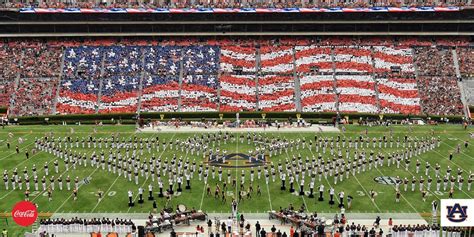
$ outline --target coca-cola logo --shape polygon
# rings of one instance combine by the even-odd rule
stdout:
[[[32,203],[28,201],[19,201],[14,207],[11,213],[13,219],[18,225],[26,227],[31,225],[36,221],[38,214],[36,206]]]

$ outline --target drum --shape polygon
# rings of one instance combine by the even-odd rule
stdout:
[[[179,204],[178,206],[178,210],[181,212],[185,212],[186,210],[186,206],[182,204]]]

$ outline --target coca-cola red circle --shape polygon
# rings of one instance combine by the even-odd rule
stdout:
[[[36,220],[38,216],[38,214],[36,206],[32,202],[26,201],[19,201],[13,208],[11,213],[12,215],[13,220],[19,225],[24,227],[32,225]]]

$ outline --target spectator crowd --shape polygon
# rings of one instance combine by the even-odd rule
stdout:
[[[77,218],[67,219],[62,218],[52,219],[41,219],[39,228],[38,233],[56,234],[61,233],[90,233],[94,232],[111,233],[128,233],[135,232],[137,228],[131,220],[121,219],[97,218],[87,219]]]
[[[142,1],[130,1],[126,0],[93,2],[84,0],[70,1],[51,1],[47,1],[26,3],[19,1],[7,1],[0,5],[0,8],[19,8],[30,7],[53,8],[66,8],[71,7],[90,8],[94,8],[98,7],[103,8],[201,8],[206,7],[229,8],[255,7],[262,8],[279,8],[302,7],[323,7],[327,8],[336,7],[347,7],[351,8],[362,7],[389,7],[412,6],[471,6],[472,2],[468,0],[456,0],[440,1],[436,2],[432,1],[428,1],[422,2],[413,0],[407,1],[390,1],[382,0],[370,1],[366,0],[360,1],[346,1],[324,0],[304,0],[276,1],[244,0],[221,1],[213,0],[174,0]]]
[[[295,111],[300,103],[302,111],[334,111],[374,113],[433,114],[440,115],[461,114],[463,110],[460,91],[457,85],[453,52],[457,53],[461,75],[471,75],[473,49],[466,47],[467,38],[432,39],[404,37],[396,40],[384,37],[368,38],[332,37],[313,39],[299,37],[293,38],[284,38],[260,39],[222,39],[170,38],[165,40],[121,39],[95,39],[42,41],[30,40],[4,40],[0,45],[1,64],[0,75],[1,104],[10,104],[10,114],[14,116],[50,114],[135,112],[139,109],[146,112],[177,111]],[[456,51],[447,47],[455,45]]]

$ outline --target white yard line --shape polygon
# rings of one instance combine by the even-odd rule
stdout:
[[[159,159],[161,159],[162,156],[169,146],[169,143],[165,145],[165,147],[158,158]],[[141,189],[145,185],[148,180],[149,179],[145,179],[145,180],[141,186],[140,187]],[[132,200],[134,203],[139,196],[138,191],[137,194],[133,200]],[[170,141],[172,141],[176,134],[175,132],[172,137],[171,136]],[[127,211],[127,213],[129,213],[132,207],[129,207]],[[186,154],[185,158],[185,160],[187,156]],[[173,185],[174,187],[174,182]]]
[[[270,211],[274,211],[273,210],[271,199],[269,188],[269,186],[267,182],[265,181],[266,186],[268,195],[268,199],[270,208]],[[264,135],[266,135],[265,133]]]
[[[111,185],[107,190],[107,191],[103,193],[103,195],[102,199],[98,201],[94,207],[90,212],[93,213],[98,206],[101,202],[107,195],[107,194],[111,189],[120,177],[121,176],[117,176],[117,177]]]
[[[121,176],[117,176],[117,177],[109,188],[103,195],[104,195],[101,201],[97,202],[97,204],[96,204],[91,212],[93,212],[97,207],[102,200],[105,199],[106,195],[110,190],[116,182]],[[120,150],[119,146],[118,146],[113,150],[115,151]],[[133,133],[127,137],[128,138],[130,138],[133,134]],[[91,151],[96,151],[94,150],[96,149],[92,148],[93,150]]]
[[[240,183],[238,178],[239,174],[238,176],[237,162],[235,162],[235,177],[236,181],[234,197],[235,197],[235,201],[237,202],[237,211],[238,209],[240,200],[238,200],[239,195],[238,194],[238,187]],[[240,134],[238,133],[237,132],[236,139],[236,153],[238,153],[239,147],[240,138]],[[245,139],[244,137],[244,141],[245,143]]]
[[[202,210],[202,207],[204,198],[206,191],[206,185],[203,185],[203,193],[201,199],[200,206],[198,210]]]
[[[439,199],[441,199],[438,195],[430,190],[427,190]],[[416,177],[416,175],[412,173],[408,168],[407,170],[405,171],[409,173],[414,177]],[[403,167],[407,167],[402,163],[401,161],[401,166]],[[421,157],[418,156],[416,157],[421,159]],[[386,156],[388,154],[382,151],[384,153],[385,153]],[[398,170],[402,170],[404,169],[400,169]]]
[[[428,152],[432,151],[437,154],[442,158],[444,158],[444,156],[436,150],[436,148],[432,150],[429,150]],[[462,167],[455,163],[451,161],[449,162],[453,163],[456,166],[460,168],[462,170],[466,172],[468,172],[462,168]],[[421,159],[421,155],[417,156],[413,156],[415,157],[422,160],[422,161],[427,162],[427,161],[422,158]],[[472,198],[472,196],[471,196],[463,190],[460,190],[462,192],[468,196],[470,198]],[[428,190],[432,193],[439,199],[441,199],[435,193],[430,190]],[[415,176],[409,170],[408,172],[413,176]],[[455,184],[455,187],[457,187],[459,186]],[[459,189],[457,190],[459,191]]]
[[[15,190],[12,190],[0,198],[0,200],[4,199],[6,197],[14,191]],[[33,201],[43,193],[46,191],[41,191],[36,197],[31,200],[32,201]],[[52,162],[56,160],[56,159],[53,159],[51,160],[47,163],[48,165]],[[18,167],[21,163],[25,163],[23,162],[28,161],[26,160],[17,165]],[[67,171],[65,171],[60,175],[62,175]],[[40,152],[36,153],[39,154],[39,153]],[[47,154],[49,154],[48,152]],[[58,159],[60,158],[56,158]]]
[[[444,157],[442,154],[437,151],[434,150],[434,152],[444,159],[448,160],[448,161],[465,172],[467,173],[469,172],[461,167],[463,166],[458,165],[458,164],[451,160],[450,161],[448,157]]]
[[[31,201],[37,200],[35,199],[37,198],[43,194],[43,193],[47,191],[40,191],[40,193],[34,197]],[[66,169],[64,172],[59,175],[61,176],[68,171]],[[47,186],[48,188],[48,185]]]
[[[40,153],[42,151],[39,151],[33,155],[28,158],[30,159],[26,159],[26,157],[24,160],[13,167],[12,166],[12,170],[19,167],[19,166],[28,161]],[[48,165],[50,162],[52,161],[48,162]],[[47,154],[49,154],[48,152]]]
[[[134,203],[139,196],[138,191],[137,194],[133,199],[132,202]],[[145,181],[143,183],[140,187],[141,188],[143,188],[144,184],[145,185],[147,181],[145,178]],[[127,211],[127,213],[129,213],[132,207],[130,206]]]
[[[470,198],[474,198],[471,196],[463,190],[460,190],[462,192],[468,196]],[[462,167],[458,165],[453,162],[450,162],[454,164],[466,172]],[[432,150],[440,156],[443,157],[440,153],[434,150]],[[427,161],[425,160],[419,156],[420,157],[416,157],[418,158],[425,162]],[[459,186],[455,184],[455,187],[457,187]],[[457,190],[459,191],[459,189]]]
[[[273,211],[273,209],[270,195],[269,186],[267,182],[265,182],[266,184],[268,195],[268,199],[270,207],[270,211]]]
[[[305,206],[306,211],[309,212],[308,207],[307,205],[304,197],[306,196],[304,195],[300,196],[298,193],[298,197],[299,195],[302,199]],[[300,187],[299,181],[296,179],[295,179],[298,186],[297,186],[296,190],[298,190]],[[291,160],[291,159],[287,151],[285,151],[286,155],[289,160]],[[305,178],[304,176],[303,178]]]
[[[305,194],[301,196],[303,203],[305,206],[306,211],[309,212],[309,210],[307,204],[305,200]],[[285,151],[286,155],[289,160],[291,160],[291,158],[288,153],[289,152]],[[299,181],[295,179],[298,186],[296,189],[297,191],[300,187]],[[273,132],[272,135],[274,135]],[[307,177],[302,177],[305,178]],[[300,196],[299,194],[298,196]]]
[[[360,186],[364,191],[367,195],[367,196],[371,201],[377,209],[380,213],[381,212],[380,208],[378,206],[375,202],[370,196],[370,195],[367,191],[362,185],[358,179],[357,179],[356,175],[353,175],[353,176]],[[401,195],[404,200],[411,206],[413,207],[411,208],[415,208],[405,199],[406,198]],[[347,138],[345,134],[343,132],[342,135],[345,137],[343,138]],[[374,168],[380,173],[381,173],[379,169],[378,168]],[[312,151],[310,152],[314,155]],[[416,209],[413,210],[417,211]],[[362,145],[361,146],[362,148]],[[394,188],[395,190],[395,187]]]
[[[37,198],[42,195],[42,194],[47,191],[40,191],[40,192],[36,197],[31,200],[32,201],[36,200],[36,198]],[[48,165],[52,162],[57,159],[57,160],[62,160],[64,163],[64,160],[63,160],[58,157],[56,157],[56,159],[54,159],[48,162]],[[90,150],[92,151],[87,151],[88,155],[90,155],[96,150]],[[69,171],[65,169],[64,172],[61,173],[60,176],[64,175],[65,173]],[[78,165],[77,165],[80,169],[82,167]],[[42,152],[40,151],[34,155],[39,154],[39,152]],[[46,152],[44,152],[47,154],[50,154]],[[92,168],[92,165],[91,166]]]
[[[57,213],[65,204],[73,195],[74,194],[70,194],[68,198],[52,213]],[[87,178],[90,178],[99,168],[98,166]],[[79,190],[82,185],[81,184],[78,188],[78,190]]]
[[[474,157],[473,157],[469,155],[468,155],[462,151],[463,147],[463,146],[462,144],[461,150],[461,154],[462,154],[467,157],[474,160]],[[446,142],[441,142],[452,148],[457,148],[455,147],[450,145]]]
[[[34,141],[31,142],[24,145],[26,146],[21,146],[23,147],[19,148],[20,153],[19,153],[20,155],[22,150],[23,151],[33,144],[34,144]],[[5,159],[16,154],[17,154],[15,150],[14,152],[6,156],[1,158],[0,161],[4,160]],[[26,134],[23,136],[27,135],[29,136],[33,134]],[[12,144],[11,145],[12,147]]]
[[[353,175],[353,176],[357,182],[367,195],[367,196],[371,201],[380,213],[382,213],[381,209],[378,206],[375,201],[375,200],[372,199],[371,196],[367,190],[365,189],[356,176],[357,175]]]
[[[55,212],[56,212],[64,205],[66,201],[70,199],[73,195],[72,193],[65,201]],[[99,166],[87,177],[89,178],[95,173],[100,166]],[[93,147],[92,150],[88,152],[87,151],[88,155],[90,155],[95,151],[96,151]],[[38,195],[35,198],[35,199],[41,195],[44,191],[42,192]],[[116,151],[120,149],[118,146],[117,148],[113,149]],[[131,135],[127,137],[127,138],[131,137],[134,133],[131,134]],[[65,171],[60,175],[62,175],[67,171]],[[91,166],[92,168],[92,163]]]
[[[403,192],[400,192],[400,196],[404,199],[415,212],[420,213],[422,213],[416,209],[404,196],[402,193]],[[387,176],[385,175],[377,168],[374,168],[383,176]],[[396,191],[396,188],[392,186],[395,191]]]
[[[15,190],[11,189],[10,191],[1,197],[0,198],[1,201],[3,199]]]
[[[332,187],[332,186],[328,179],[325,177],[323,178],[325,179],[327,184],[328,184],[331,189]],[[309,151],[310,151],[312,156],[314,157],[314,154],[312,150],[310,148]],[[338,197],[336,197],[336,201],[340,204],[342,203],[340,202]],[[300,133],[300,137],[301,137],[305,138],[301,135]],[[334,193],[336,190],[337,189],[334,189]],[[317,143],[314,144],[317,146]]]
[[[29,157],[29,159],[27,159],[25,158],[24,160],[13,167],[12,166],[12,171],[15,168],[17,168],[24,163],[30,160],[34,157],[38,155],[42,152],[47,153],[45,154],[50,154],[50,153],[43,151],[38,150],[36,153]],[[51,160],[49,163],[48,161],[48,164],[52,162]]]

